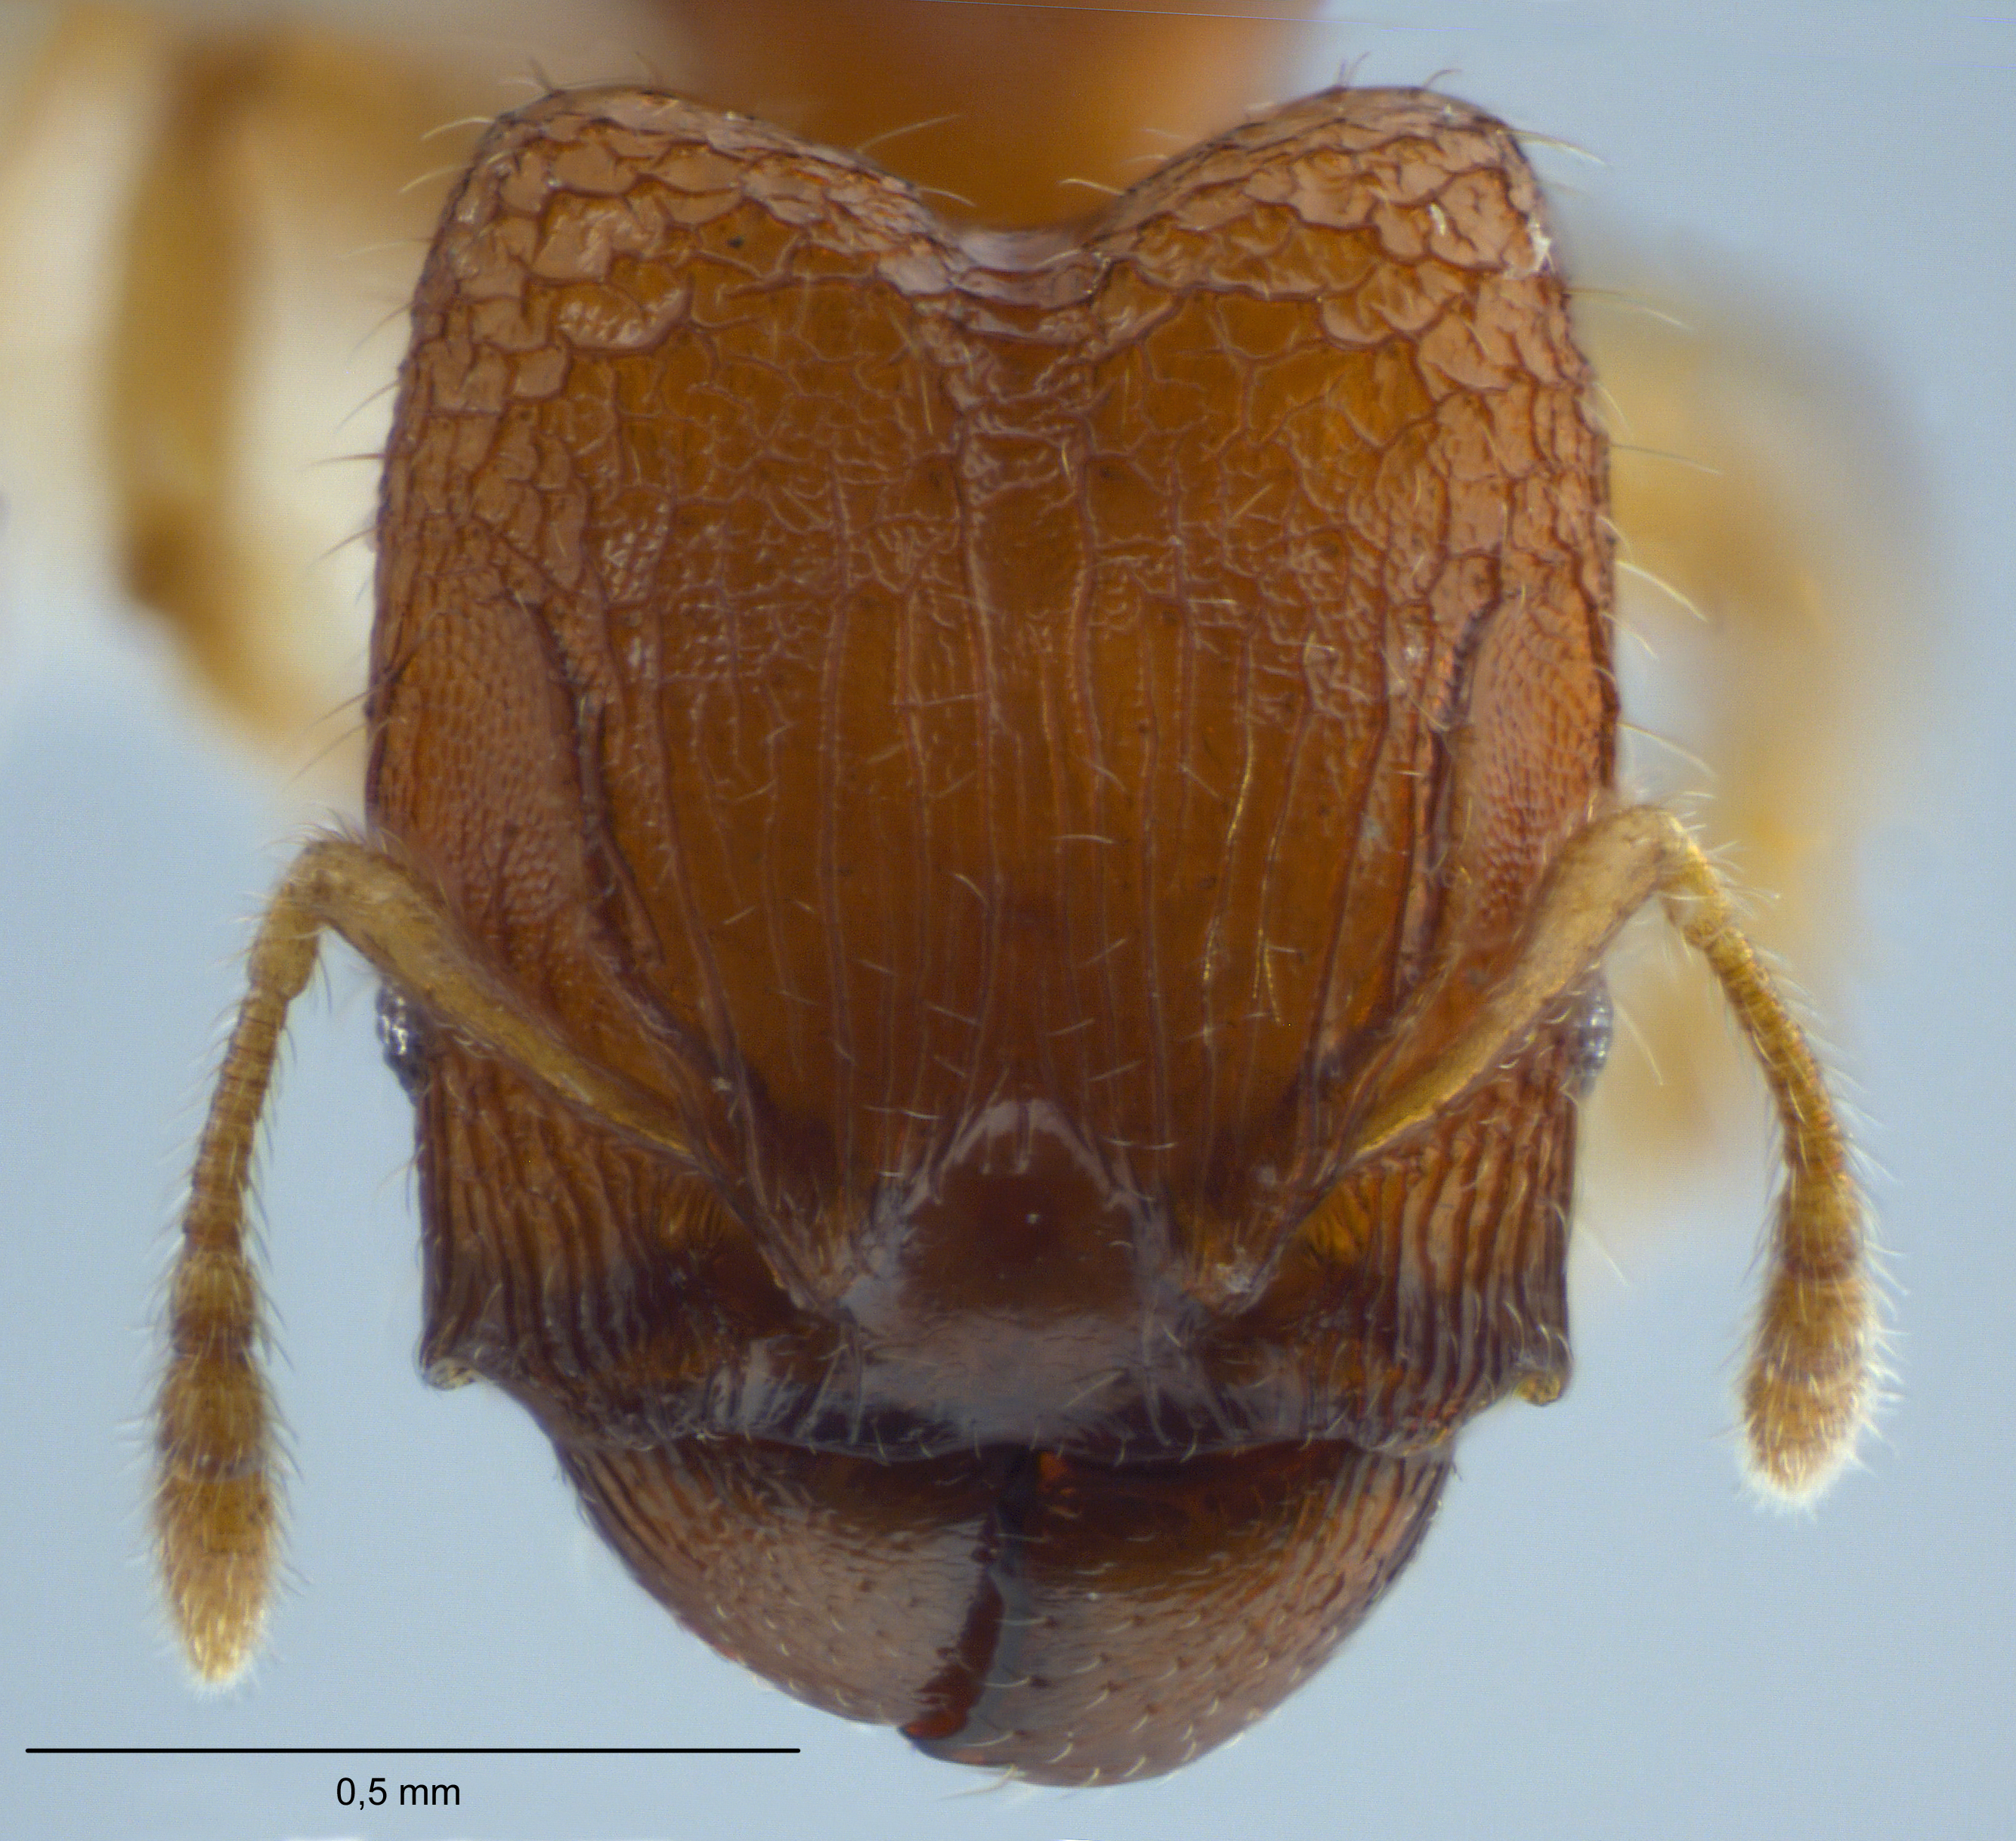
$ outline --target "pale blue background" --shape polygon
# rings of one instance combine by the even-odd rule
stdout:
[[[1934,639],[1935,719],[1863,859],[1870,947],[1834,1032],[1861,1081],[1899,1292],[1900,1394],[1867,1461],[1809,1520],[1761,1513],[1737,1486],[1726,1435],[1729,1363],[1748,1295],[1756,1200],[1631,1255],[1628,1287],[1598,1260],[1578,1264],[1576,1385],[1555,1409],[1507,1410],[1478,1428],[1424,1556],[1341,1661],[1245,1741],[1152,1786],[1096,1794],[1008,1790],[799,1706],[717,1660],[650,1609],[582,1527],[530,1421],[481,1390],[434,1394],[412,1373],[418,1294],[405,1103],[377,1061],[365,982],[347,966],[298,1024],[265,1180],[286,1407],[297,1458],[289,1591],[252,1684],[211,1699],[189,1691],[154,1610],[139,1514],[154,1283],[217,1023],[234,998],[242,928],[299,817],[188,715],[136,632],[85,608],[16,627],[0,722],[0,1367],[6,1428],[0,1515],[0,1829],[11,1834],[960,1836],[1018,1838],[1234,1836],[1543,1838],[1994,1836],[2016,1831],[2016,1233],[2011,1230],[2016,752],[2011,746],[2016,431],[2016,23],[1955,8],[1728,3],[1672,5],[1395,5],[1337,40],[1365,83],[1425,79],[1601,153],[1604,170],[1550,164],[1654,250],[1711,251],[1877,368],[1873,376],[1916,445],[1941,595],[1896,610]],[[26,1743],[328,1744],[348,1742],[799,1744],[800,1758],[735,1760],[136,1762],[24,1760]],[[339,1774],[459,1780],[461,1814],[344,1821],[333,1790]]]

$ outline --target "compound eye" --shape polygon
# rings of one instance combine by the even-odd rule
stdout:
[[[423,1094],[430,1075],[434,1043],[433,1027],[423,1011],[402,993],[389,985],[380,987],[377,1010],[377,1029],[383,1056],[409,1098],[417,1103]]]
[[[1577,1097],[1586,1097],[1608,1061],[1615,1032],[1615,1010],[1606,980],[1598,975],[1582,996],[1571,1027],[1567,1082]]]

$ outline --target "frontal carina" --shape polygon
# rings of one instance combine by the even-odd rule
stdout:
[[[1500,123],[1429,92],[1337,90],[1274,111],[1169,164],[1089,222],[1013,235],[955,229],[873,164],[665,95],[557,94],[496,124],[448,209],[421,280],[384,481],[366,836],[311,844],[272,903],[202,1150],[173,1296],[157,1517],[168,1588],[199,1670],[228,1676],[256,1640],[274,1543],[270,1432],[243,1233],[245,1162],[281,1018],[332,925],[385,975],[387,1043],[417,1105],[429,1378],[491,1381],[538,1417],[597,1526],[647,1590],[714,1645],[818,1706],[899,1727],[934,1755],[1075,1784],[1165,1771],[1242,1730],[1326,1659],[1407,1561],[1432,1514],[1461,1425],[1507,1393],[1551,1400],[1569,1371],[1564,1283],[1577,1099],[1601,1063],[1603,946],[1656,893],[1721,977],[1781,1104],[1787,1172],[1745,1414],[1760,1473],[1796,1492],[1838,1461],[1861,1411],[1869,1317],[1859,1207],[1817,1072],[1679,827],[1615,795],[1605,454],[1532,175]]]

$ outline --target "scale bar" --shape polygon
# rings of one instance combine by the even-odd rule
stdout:
[[[802,1752],[799,1746],[390,1746],[364,1744],[348,1746],[31,1746],[23,1748],[25,1756],[717,1756],[797,1755]]]

